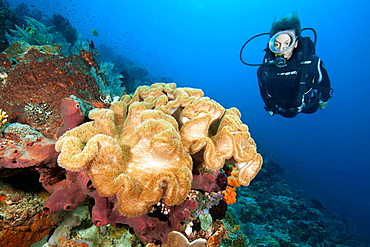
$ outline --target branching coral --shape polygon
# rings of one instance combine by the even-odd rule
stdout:
[[[49,28],[47,27],[42,23],[30,17],[25,17],[27,23],[27,27],[24,29],[16,25],[16,30],[9,30],[12,32],[12,36],[8,35],[7,36],[9,43],[11,43],[18,40],[24,41],[31,45],[51,45],[53,42],[53,35],[49,33]]]
[[[89,114],[89,118],[93,120],[69,131],[62,135],[56,144],[56,150],[61,153],[58,159],[59,166],[72,171],[80,171],[86,168],[95,188],[101,196],[109,197],[116,194],[118,199],[118,209],[123,215],[131,217],[147,213],[149,207],[163,199],[168,206],[181,204],[186,198],[191,187],[193,162],[200,164],[206,169],[216,170],[222,168],[225,163],[233,164],[240,170],[238,178],[240,184],[247,186],[257,173],[262,165],[262,158],[256,151],[256,146],[248,131],[248,127],[240,122],[240,112],[235,108],[225,110],[221,105],[207,97],[203,97],[203,93],[200,89],[184,88],[176,88],[176,84],[157,83],[149,87],[145,86],[139,87],[133,95],[124,95],[120,101],[114,102],[109,109],[94,109]]]
[[[54,13],[51,19],[52,22],[55,26],[58,31],[60,31],[63,36],[66,40],[66,41],[72,45],[77,41],[78,36],[76,28],[71,25],[68,19],[64,17],[60,14],[58,13]]]
[[[15,27],[15,23],[19,22],[18,21],[18,17],[13,11],[9,9],[9,5],[8,1],[4,0],[1,0],[0,3],[0,52],[1,52],[6,49],[9,44],[6,38],[6,33],[8,33],[10,29]]]
[[[97,84],[102,95],[108,97],[106,96],[112,97],[110,96],[121,95],[125,89],[122,85],[121,87],[123,76],[122,75],[114,71],[114,64],[109,62],[102,62],[99,66],[99,71],[98,71],[93,67],[91,67],[90,71],[95,80],[96,84]]]
[[[8,116],[6,112],[1,109],[0,110],[0,127],[7,122],[7,120]]]

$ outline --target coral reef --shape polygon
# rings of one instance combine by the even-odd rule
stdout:
[[[99,100],[98,88],[89,72],[90,68],[85,59],[78,55],[64,56],[60,54],[55,54],[56,50],[51,54],[47,53],[48,48],[41,50],[39,46],[35,47],[19,43],[14,43],[5,52],[18,61],[11,68],[6,70],[8,74],[5,84],[0,85],[0,108],[8,112],[8,122],[16,122],[27,124],[41,132],[50,138],[56,138],[56,133],[61,124],[60,112],[60,103],[62,99],[72,94],[85,101],[93,100],[95,101]]]
[[[236,168],[237,167],[229,166],[231,165],[225,167],[225,171],[227,174],[228,175],[227,180],[227,185],[226,190],[222,192],[224,195],[224,201],[225,199],[226,203],[231,204],[235,203],[237,200],[236,195],[237,197],[236,188],[241,186],[241,185],[238,180],[239,169],[238,171]]]
[[[175,84],[160,83],[138,88],[133,95],[128,95],[126,90],[134,91],[139,84],[151,84],[147,71],[126,58],[115,56],[121,65],[115,68],[113,63],[101,61],[93,42],[84,42],[76,39],[73,32],[63,32],[70,25],[68,20],[56,13],[52,18],[54,26],[50,25],[50,20],[37,11],[29,11],[26,5],[21,4],[16,9],[19,14],[21,26],[14,26],[7,37],[11,44],[0,55],[0,95],[1,123],[0,174],[1,180],[12,181],[13,187],[22,184],[22,190],[33,190],[35,182],[51,194],[43,203],[43,211],[37,205],[40,218],[63,218],[60,212],[74,212],[81,205],[85,205],[85,210],[92,217],[78,218],[72,216],[60,220],[53,235],[51,224],[45,224],[51,230],[49,240],[53,245],[64,246],[101,245],[103,240],[108,247],[116,243],[107,232],[120,233],[127,243],[137,246],[143,246],[147,243],[163,244],[169,240],[182,238],[184,244],[197,243],[201,237],[203,243],[216,232],[216,228],[225,215],[227,207],[221,192],[226,189],[227,178],[223,169],[225,163],[240,170],[237,180],[244,185],[248,185],[258,171],[262,162],[261,156],[256,153],[255,143],[250,137],[247,126],[240,122],[240,113],[236,108],[226,109],[203,95],[202,90],[187,88],[176,88]],[[70,152],[69,145],[79,137],[83,144],[79,153]],[[66,170],[56,164],[55,141],[60,136],[56,149],[61,151],[59,162]],[[75,232],[77,228],[84,228],[86,234],[96,234],[92,237]],[[181,231],[183,237],[175,237],[168,233],[174,230]],[[45,235],[48,231],[40,228],[32,228]],[[92,121],[85,123],[88,115]],[[124,94],[119,101],[116,96]],[[79,160],[74,164],[68,161]],[[38,241],[38,237],[29,241]],[[107,169],[100,169],[107,164]]]
[[[8,47],[9,43],[6,37],[6,34],[9,34],[10,30],[15,28],[15,26],[18,22],[18,20],[17,16],[14,12],[9,9],[9,3],[5,0],[1,0],[0,3],[0,52],[4,51],[7,47]]]
[[[223,195],[220,191],[225,190],[227,181],[224,168],[225,162],[238,171],[242,171],[243,177],[238,172],[237,180],[247,185],[259,170],[262,160],[256,151],[255,144],[249,135],[247,127],[240,122],[240,113],[235,109],[226,110],[216,102],[204,97],[201,90],[186,88],[176,88],[175,84],[158,83],[151,86],[139,87],[133,95],[124,95],[121,100],[111,104],[110,109],[95,109],[89,112],[89,117],[92,121],[79,125],[83,119],[82,104],[73,96],[63,99],[61,106],[64,122],[56,148],[60,152],[58,164],[70,171],[64,172],[56,171],[52,165],[37,167],[43,187],[52,194],[44,204],[44,213],[51,214],[63,209],[69,211],[76,209],[78,205],[90,198],[94,201],[91,211],[91,219],[94,224],[101,227],[108,224],[117,225],[128,225],[144,243],[167,243],[167,235],[171,230],[186,229],[189,239],[208,238],[214,233],[215,227],[225,215],[227,205],[223,200]],[[193,136],[186,133],[197,128]],[[70,195],[69,200],[63,199],[66,194]],[[191,227],[192,222],[196,223]]]
[[[366,238],[357,233],[351,224],[337,215],[322,207],[322,204],[316,202],[317,200],[308,199],[298,191],[291,188],[281,176],[282,168],[273,161],[265,160],[265,164],[253,182],[250,186],[237,188],[239,198],[237,202],[228,208],[227,216],[225,217],[224,224],[225,230],[228,232],[227,237],[223,238],[221,243],[225,246],[367,246],[360,243]]]
[[[5,1],[0,1],[3,5],[1,17],[0,41],[7,39],[0,47],[0,83],[0,181],[9,184],[0,187],[0,246],[28,246],[44,237],[41,243],[51,246],[120,246],[231,246],[361,246],[350,224],[339,218],[332,217],[319,201],[299,198],[298,192],[290,190],[278,176],[280,170],[271,160],[260,170],[262,160],[246,125],[240,121],[241,114],[236,108],[226,109],[216,102],[204,96],[200,89],[177,88],[175,84],[157,83],[147,87],[154,81],[146,70],[101,43],[98,50],[92,41],[82,40],[66,18],[56,13],[50,19],[33,7],[31,12],[25,4],[17,5],[17,20]],[[248,188],[240,185],[248,185],[259,171],[259,175]],[[60,151],[58,167],[56,149]]]
[[[177,205],[184,201],[190,189],[192,177],[192,158],[190,154],[207,169],[213,170],[222,168],[226,159],[233,163],[240,169],[239,180],[241,184],[248,185],[251,179],[256,175],[262,164],[261,156],[257,154],[255,144],[250,137],[247,127],[240,122],[240,114],[236,109],[224,110],[222,106],[203,96],[203,91],[187,88],[176,88],[175,84],[156,83],[149,87],[145,86],[139,87],[133,96],[123,96],[121,100],[112,104],[111,109],[99,109],[91,111],[89,115],[93,122],[86,123],[65,133],[56,144],[56,150],[61,152],[58,158],[58,164],[64,168],[76,172],[86,168],[94,186],[102,197],[117,195],[118,199],[118,210],[125,216],[134,217],[147,213],[150,206],[159,202],[162,197],[168,206]],[[215,133],[209,135],[211,127]],[[203,157],[197,154],[203,151]],[[172,113],[175,117],[168,115]]]
[[[66,131],[78,126],[84,122],[85,114],[88,110],[91,110],[93,106],[79,99],[75,96],[73,95],[69,95],[71,96],[65,98],[61,100],[60,108],[62,116],[62,121],[63,119],[62,125],[58,131],[57,133],[57,137],[59,137],[66,132]],[[94,101],[92,101],[88,103],[90,103],[94,105]]]
[[[93,66],[91,69],[91,73],[95,80],[96,84],[97,84],[102,95],[103,96],[108,97],[112,97],[122,95],[125,90],[126,90],[124,86],[122,86],[123,82],[122,80],[124,77],[120,74],[114,71],[114,64],[109,62],[102,62],[99,66],[99,70],[97,71]]]
[[[72,45],[77,41],[78,35],[75,27],[72,26],[67,18],[63,17],[61,14],[57,13],[55,13],[54,15],[53,13],[51,20],[54,25],[58,31],[62,34],[66,41]]]
[[[35,167],[42,164],[55,163],[57,155],[58,154],[54,151],[55,141],[44,136],[39,132],[27,125],[16,123],[4,125],[1,129],[3,133],[3,137],[0,137],[1,146],[0,147],[0,174],[6,171],[4,168],[20,168]]]
[[[123,77],[118,79],[121,81],[121,86],[125,89],[127,93],[131,94],[135,92],[136,88],[143,85],[149,85],[155,82],[159,81],[158,79],[155,79],[150,76],[147,69],[139,66],[133,61],[121,55],[115,53],[113,49],[109,47],[104,44],[100,44],[98,48],[99,50],[99,56],[101,60],[107,62],[114,63],[114,67]],[[163,78],[160,78],[160,82],[163,81]]]
[[[72,233],[72,229],[80,225],[89,218],[87,207],[87,205],[84,205],[80,207],[73,211],[66,211],[62,213],[59,215],[59,219],[58,226],[50,237],[47,243],[51,246],[63,246],[67,244],[65,243],[69,243],[73,242],[70,240]],[[92,246],[91,244],[87,246]],[[84,241],[82,242],[86,242],[88,241]]]
[[[47,215],[42,213],[41,209],[46,197],[39,193],[28,193],[20,190],[16,190],[9,185],[5,184],[0,181],[0,246],[8,246],[29,247],[31,244],[40,240],[49,233],[52,228],[57,224],[57,215]]]
[[[89,192],[85,191],[89,189],[88,183],[89,179],[86,173],[84,172],[77,173],[73,172],[66,172],[66,179],[59,182],[52,186],[46,183],[45,184],[46,180],[42,180],[44,188],[48,190],[51,195],[44,204],[43,211],[48,214],[62,210],[75,210],[78,206],[86,197]],[[69,195],[69,197],[65,197],[65,195]],[[84,180],[87,183],[83,183]]]
[[[143,247],[144,245],[138,238],[131,234],[127,228],[123,227],[117,227],[110,225],[98,227],[91,224],[91,220],[89,212],[89,205],[83,204],[74,211],[65,211],[59,214],[59,221],[58,226],[48,240],[48,246],[54,247],[73,246],[100,246],[104,247],[123,246],[130,246]]]
[[[16,25],[16,29],[14,30],[9,30],[13,33],[11,35],[7,35],[7,40],[11,43],[17,40],[21,40],[31,45],[46,45],[54,43],[53,40],[53,35],[49,32],[49,28],[42,23],[30,17],[25,17],[25,19],[27,23],[27,27],[25,28],[24,29]]]

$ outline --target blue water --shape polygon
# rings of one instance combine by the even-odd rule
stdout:
[[[194,87],[203,89],[206,95],[216,100],[226,107],[238,106],[243,116],[243,122],[249,125],[251,133],[258,146],[265,154],[265,159],[272,159],[283,166],[287,177],[297,186],[310,196],[317,198],[327,207],[351,219],[366,233],[370,234],[370,133],[369,129],[370,119],[370,91],[369,60],[370,50],[367,46],[370,35],[368,5],[366,0],[352,1],[284,0],[278,1],[250,0],[111,0],[99,1],[95,0],[37,1],[27,1],[13,0],[11,6],[24,2],[52,15],[57,12],[68,18],[77,29],[85,38],[94,40],[96,45],[105,44],[114,48],[115,52],[130,58],[140,65],[149,69],[152,76],[170,78],[180,86]],[[298,10],[303,27],[314,27],[318,33],[317,53],[325,63],[335,92],[328,108],[311,115],[300,115],[293,119],[285,119],[279,116],[269,117],[263,109],[263,103],[259,95],[256,76],[256,68],[243,65],[239,60],[239,50],[246,40],[256,34],[269,31],[272,19]],[[265,40],[261,39],[260,43],[247,50],[247,57],[258,63],[264,55],[258,45],[265,46]],[[99,32],[98,38],[91,35],[92,28]]]

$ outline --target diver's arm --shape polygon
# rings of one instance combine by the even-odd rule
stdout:
[[[331,83],[326,69],[324,64],[319,57],[315,56],[314,55],[313,64],[314,66],[310,66],[310,72],[312,76],[313,74],[314,79],[314,83],[319,85],[328,89],[327,91],[321,91],[322,99],[323,102],[327,102],[331,97],[330,89],[331,87]]]
[[[268,91],[266,83],[262,78],[262,68],[260,67],[257,71],[258,82],[261,96],[265,104],[265,107],[264,107],[267,111],[271,111],[276,108],[276,107],[272,100],[270,94],[269,96]]]
[[[331,83],[329,78],[328,73],[323,62],[322,62],[320,58],[320,68],[322,75],[322,80],[320,84],[320,85],[330,89],[331,88]],[[331,97],[330,90],[328,91],[330,92],[322,92],[322,97],[324,102],[327,102]]]

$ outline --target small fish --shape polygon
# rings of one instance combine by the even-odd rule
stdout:
[[[31,27],[27,27],[29,28],[26,28],[26,31],[30,34],[32,35],[35,34],[35,30]]]
[[[95,48],[94,43],[91,39],[88,43],[89,43],[89,47],[91,51],[93,49]]]
[[[96,37],[100,36],[99,35],[97,30],[93,29],[91,32],[92,35]]]

